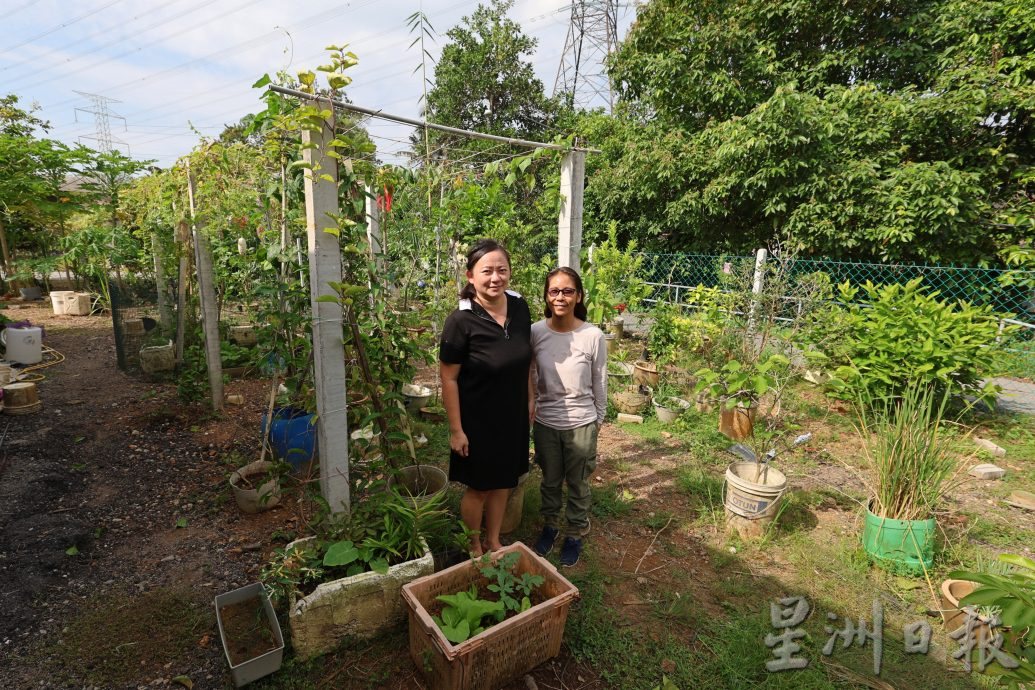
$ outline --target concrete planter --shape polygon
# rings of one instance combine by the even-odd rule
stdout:
[[[384,575],[371,571],[321,584],[312,593],[298,600],[293,592],[289,597],[289,624],[294,652],[299,659],[306,660],[332,650],[347,636],[362,638],[373,637],[406,620],[407,611],[400,593],[403,585],[434,572],[434,563],[431,551],[425,543],[423,557],[395,565]],[[304,548],[311,537],[292,542],[287,548]]]

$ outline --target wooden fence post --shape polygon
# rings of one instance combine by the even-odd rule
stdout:
[[[304,184],[306,211],[317,416],[317,433],[322,495],[333,512],[350,511],[350,502],[346,400],[346,377],[342,322],[343,310],[338,302],[320,301],[320,297],[337,295],[330,282],[340,283],[342,279],[340,244],[337,236],[338,200],[338,173],[336,160],[326,155],[333,137],[333,107],[329,101],[321,100],[312,102],[331,113],[320,129],[302,128],[303,155],[305,163]],[[325,229],[334,229],[333,235]]]

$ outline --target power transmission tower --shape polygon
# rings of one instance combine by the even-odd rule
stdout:
[[[574,106],[586,108],[606,102],[609,113],[613,105],[613,94],[605,63],[607,56],[617,48],[617,18],[618,0],[572,0],[569,28],[553,91],[554,95],[566,93]]]
[[[113,143],[125,148],[126,153],[129,154],[129,145],[125,142],[112,136],[110,126],[110,119],[118,119],[123,121],[124,132],[127,128],[125,118],[112,112],[108,107],[108,103],[119,103],[120,101],[96,94],[77,91],[75,92],[92,102],[92,108],[75,108],[75,121],[78,122],[78,112],[93,114],[96,127],[96,135],[81,135],[78,140],[87,139],[96,140],[98,150],[104,153],[110,153],[113,149]]]

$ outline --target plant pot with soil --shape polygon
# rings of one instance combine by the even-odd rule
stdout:
[[[279,504],[280,498],[280,479],[276,463],[265,460],[257,460],[231,473],[229,482],[234,498],[242,512],[252,514],[267,510]]]
[[[343,520],[324,520],[317,534],[293,542],[276,554],[263,571],[263,579],[276,601],[286,601],[293,648],[300,659],[308,659],[332,650],[346,637],[370,638],[403,621],[405,612],[399,592],[405,583],[433,572],[434,560],[428,542],[443,543],[454,528],[441,496],[420,505],[393,492],[380,501],[374,495],[355,507],[351,515]]]
[[[283,658],[284,642],[278,619],[262,585],[257,582],[244,587],[215,596],[215,608],[220,639],[228,662],[234,687],[239,687],[280,670]]]
[[[569,608],[578,595],[578,590],[549,563],[519,541],[480,561],[468,561],[404,585],[402,592],[408,613],[410,655],[430,688],[464,690],[503,687],[559,653]],[[495,592],[487,588],[495,585]]]
[[[864,479],[871,496],[866,511],[862,540],[864,550],[877,565],[886,570],[913,576],[922,575],[933,567],[937,505],[961,467],[953,448],[954,439],[945,434],[945,414],[950,396],[917,385],[910,385],[899,399],[865,399],[859,406],[858,428],[869,467]]]
[[[643,360],[639,360],[634,363],[633,378],[634,382],[640,385],[652,387],[653,388],[658,386],[660,376],[657,367],[655,363]]]
[[[634,370],[633,365],[620,361],[609,361],[607,365],[607,373],[610,386],[622,387],[631,384]]]
[[[611,395],[614,406],[620,413],[631,414],[639,414],[646,408],[650,401],[650,397],[640,392],[639,389],[630,387],[624,390],[621,390]]]
[[[434,395],[434,391],[428,387],[415,384],[406,384],[402,386],[402,391],[405,407],[407,412],[412,415],[417,415],[420,409],[428,404]]]

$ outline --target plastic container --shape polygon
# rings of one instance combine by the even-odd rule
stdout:
[[[402,495],[410,498],[415,504],[422,505],[428,502],[437,495],[445,491],[448,481],[446,473],[441,469],[434,466],[421,464],[404,466],[388,479],[388,489],[397,488]]]
[[[6,346],[6,359],[15,362],[27,365],[39,363],[42,359],[42,328],[35,326],[16,328],[9,327],[0,332],[0,341]]]
[[[881,568],[895,573],[911,575],[921,575],[932,568],[933,563],[936,522],[933,517],[925,520],[898,520],[880,517],[872,513],[869,507],[866,512],[863,535],[863,547],[866,552]]]
[[[750,520],[754,520],[772,516],[787,485],[786,476],[778,470],[767,465],[760,468],[759,464],[752,462],[734,462],[726,470],[724,489],[724,505],[730,512]]]
[[[408,413],[412,415],[418,415],[420,408],[428,404],[433,396],[433,392],[431,388],[414,384],[404,384],[402,387],[402,392],[405,402],[405,406]]]
[[[274,408],[272,422],[269,426],[269,439],[277,457],[291,464],[294,473],[300,472],[313,460],[315,453],[316,429],[316,415],[292,407]],[[267,421],[264,415],[261,433],[267,434]]]
[[[67,314],[67,306],[70,299],[74,298],[75,292],[73,291],[51,291],[49,294],[52,304],[53,313],[56,315],[63,315]]]
[[[261,583],[255,583],[216,596],[214,601],[218,628],[225,655],[230,666],[231,677],[234,687],[239,687],[275,672],[280,669],[283,659],[284,641],[278,619]],[[264,614],[264,618],[274,636],[275,648],[259,656],[243,661],[235,666],[231,660],[230,648],[234,641],[228,640],[221,610],[227,606],[231,606],[254,598],[260,599]]]

